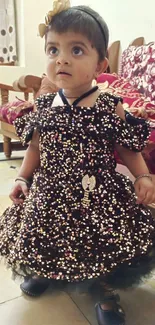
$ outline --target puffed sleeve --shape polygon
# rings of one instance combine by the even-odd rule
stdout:
[[[116,111],[117,106],[119,103],[123,104],[123,98],[107,93],[103,93],[103,106],[104,108],[102,112],[104,113],[106,118],[103,118],[103,127],[106,127],[108,132],[107,132],[110,136],[114,143],[118,144],[125,147],[130,150],[138,152],[142,151],[148,142],[151,131],[150,123],[142,118],[136,118],[131,114],[125,110],[125,120],[119,117]]]
[[[38,130],[38,133],[40,130],[43,122],[44,110],[45,109],[51,106],[54,94],[46,94],[46,95],[42,95],[38,98],[35,100],[36,108],[37,106],[37,110],[36,112],[32,112],[21,117],[16,119],[14,122],[14,127],[15,125],[16,132],[21,141],[23,145],[27,144],[32,138],[34,130]]]
[[[15,122],[14,120],[14,124],[16,131],[16,133],[23,145],[27,144],[32,138],[34,130],[37,129],[39,130],[39,125],[38,112],[33,112],[35,113],[30,113],[23,116],[19,118],[16,118]]]
[[[125,115],[126,119],[125,121],[120,118],[116,113],[113,114],[111,124],[112,122],[113,130],[113,135],[115,143],[116,143],[129,149],[133,151],[141,152],[146,145],[149,139],[150,133],[150,123],[145,120],[141,118],[136,118],[132,115],[125,111]]]

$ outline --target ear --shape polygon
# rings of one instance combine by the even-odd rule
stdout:
[[[97,66],[95,74],[95,78],[96,78],[102,73],[107,70],[107,68],[109,64],[109,62],[107,58],[105,58],[101,61],[99,61]]]

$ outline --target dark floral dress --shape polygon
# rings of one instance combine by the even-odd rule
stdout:
[[[107,93],[101,93],[93,107],[65,106],[51,107],[55,94],[50,94],[40,97],[37,101],[38,111],[17,119],[15,123],[17,133],[23,143],[29,142],[35,129],[39,131],[40,163],[39,168],[35,170],[31,187],[23,205],[13,205],[5,211],[0,220],[0,251],[14,271],[18,273],[22,271],[36,273],[41,276],[59,280],[65,280],[72,282],[101,278],[112,282],[109,277],[114,277],[120,270],[131,275],[131,270],[134,270],[136,278],[146,274],[152,267],[155,237],[155,223],[149,210],[142,205],[137,205],[133,185],[129,179],[115,171],[116,163],[114,155],[114,148],[116,143],[137,152],[143,149],[149,136],[149,124],[141,119],[136,119],[127,114],[125,122],[114,112],[120,99]],[[146,263],[150,268],[146,269]],[[135,282],[132,277],[131,282]]]

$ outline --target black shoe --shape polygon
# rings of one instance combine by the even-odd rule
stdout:
[[[103,303],[97,303],[95,307],[98,324],[99,325],[125,325],[125,314],[122,308],[117,302],[119,300],[119,296],[117,294],[116,296],[112,295],[114,296],[105,297],[105,299],[101,302]],[[107,303],[110,302],[111,302],[113,308],[109,310],[103,310],[101,306],[101,304]]]
[[[40,296],[49,286],[50,284],[50,280],[45,278],[38,278],[29,277],[25,278],[23,283],[20,286],[21,290],[27,295],[29,296],[36,297]]]

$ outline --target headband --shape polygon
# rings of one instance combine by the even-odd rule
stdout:
[[[53,17],[57,14],[70,8],[71,8],[71,7],[70,4],[70,0],[57,0],[53,2],[53,10],[49,11],[45,18],[45,24],[39,24],[39,35],[43,38],[46,32],[46,29],[50,23]],[[82,8],[79,8],[75,7],[76,10],[82,11],[86,13],[92,17],[95,20],[99,27],[104,38],[105,44],[107,44],[107,40],[106,39],[104,30],[102,26],[96,17],[92,14],[86,10]],[[73,6],[72,9],[74,9],[74,7]]]

